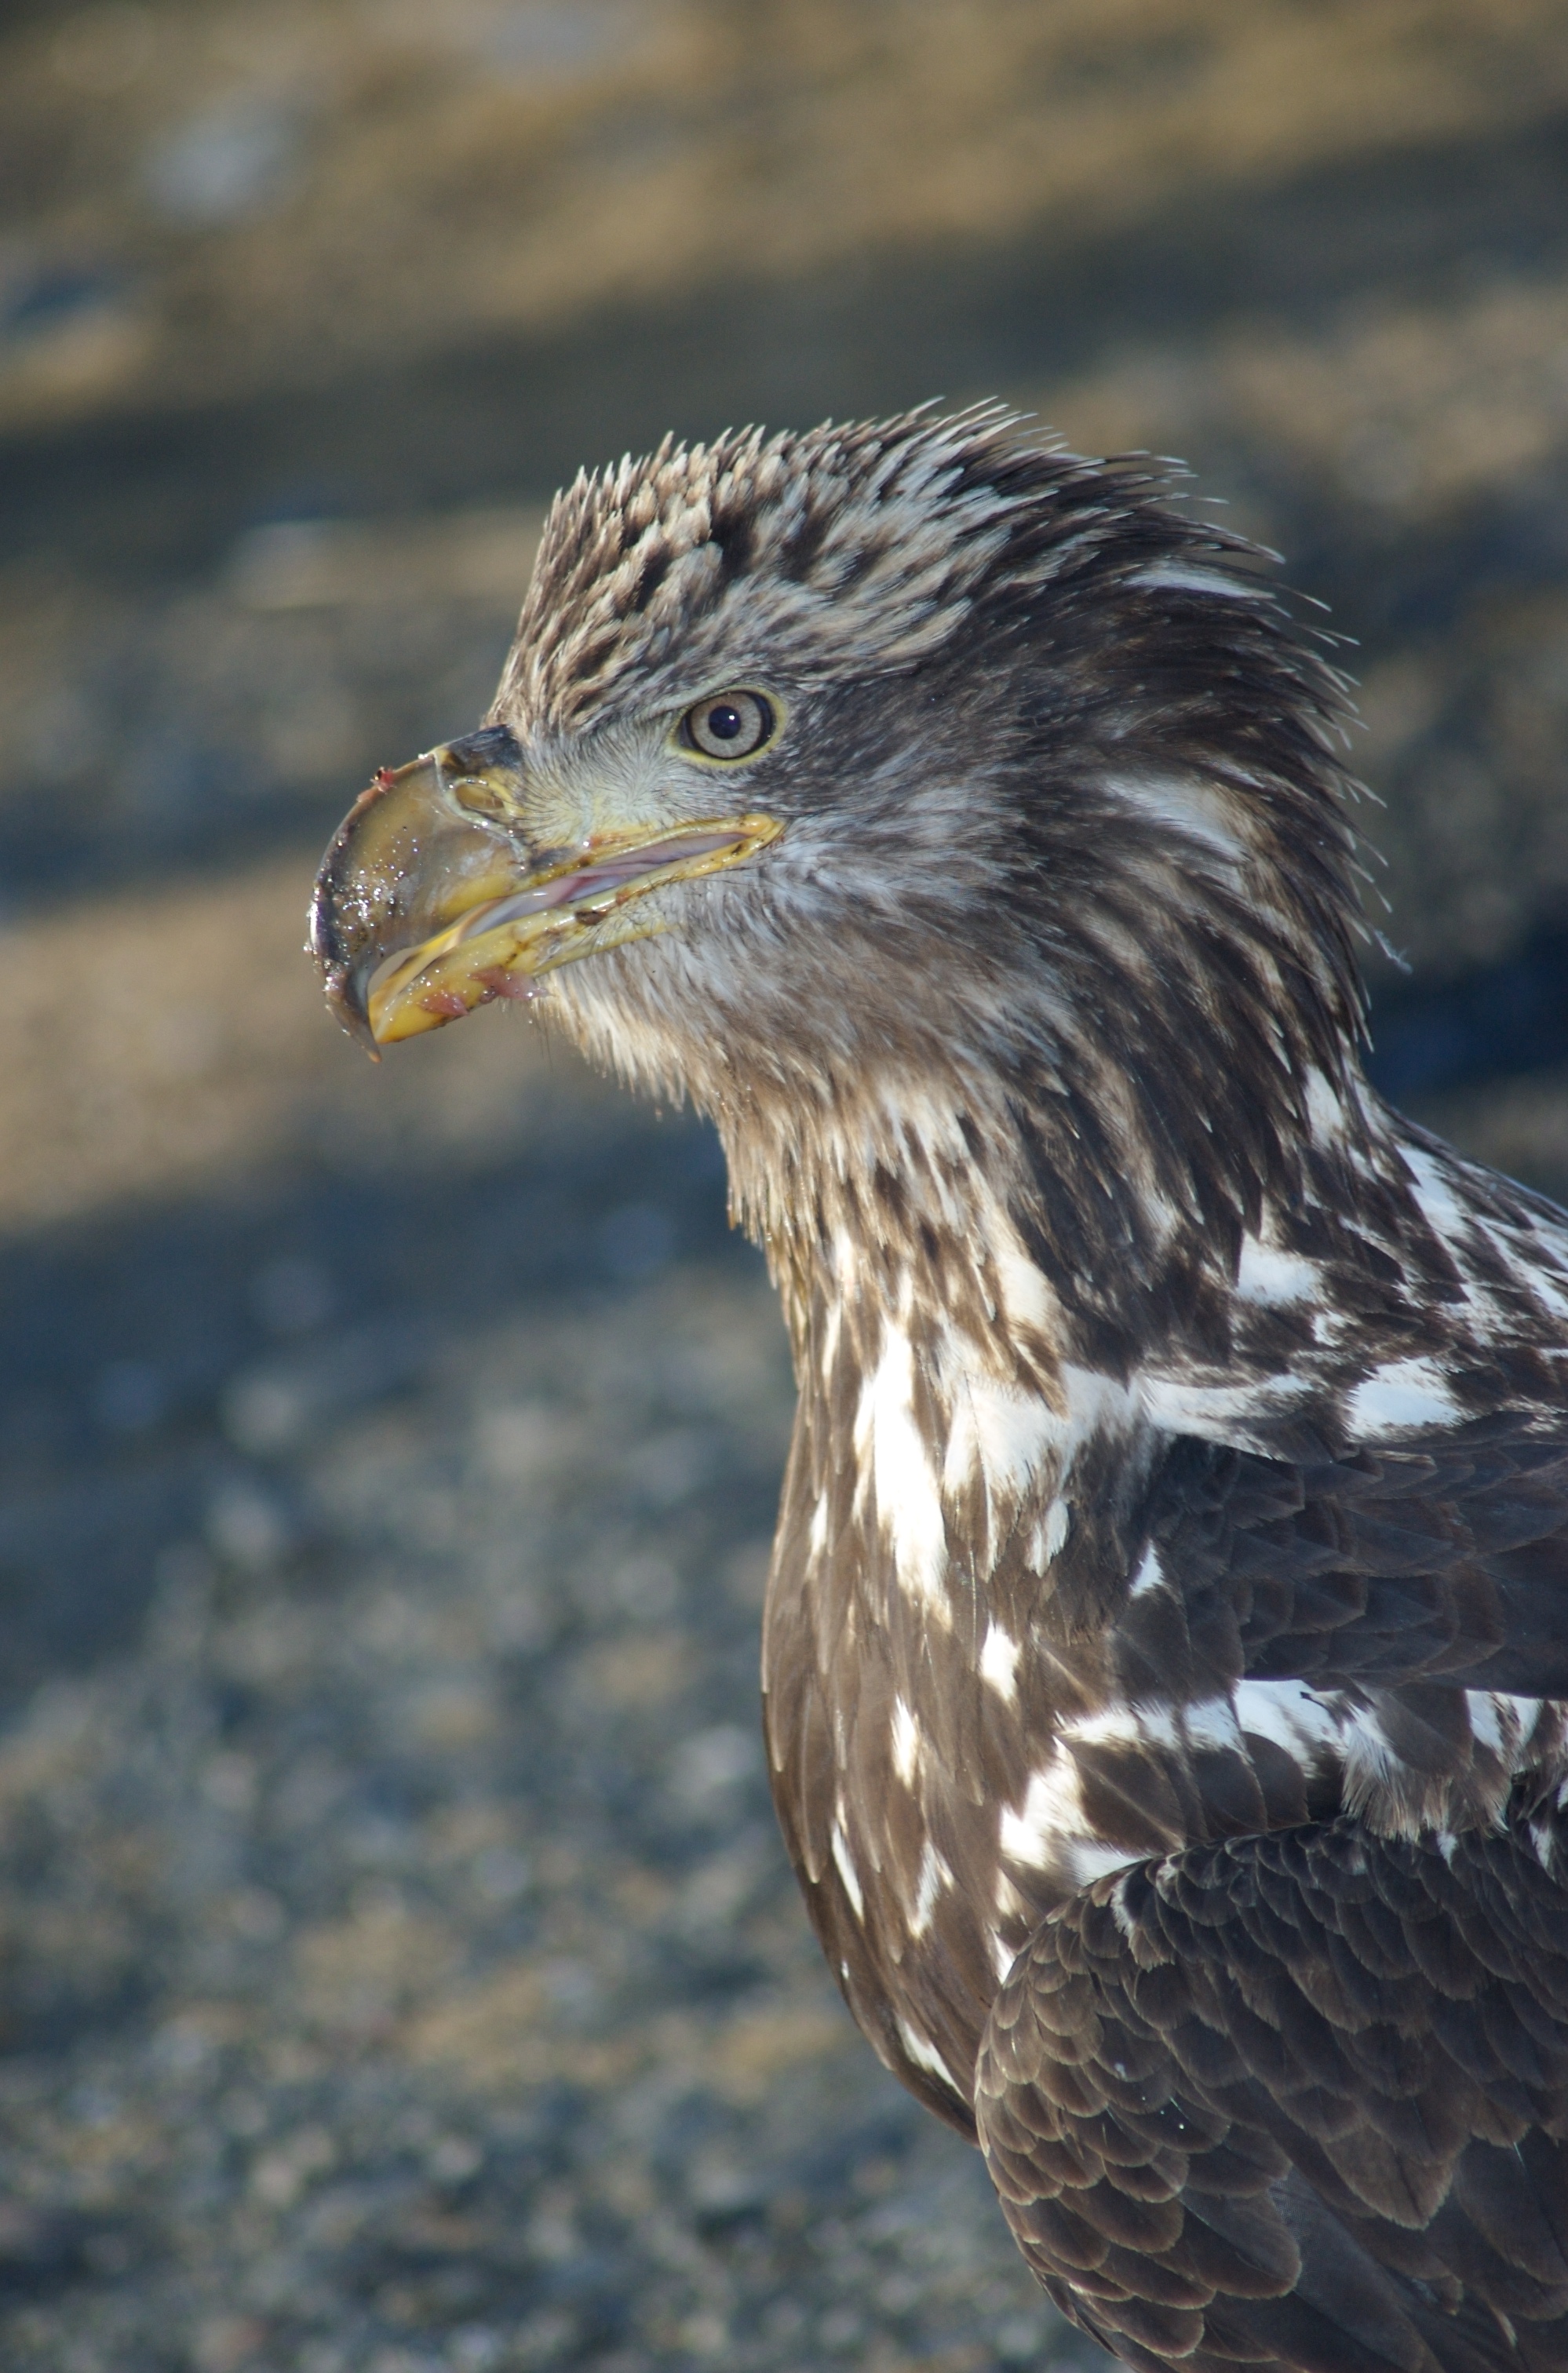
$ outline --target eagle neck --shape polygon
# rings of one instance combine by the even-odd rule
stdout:
[[[1328,1068],[1311,1045],[1282,1045],[1267,1083],[1237,1083],[1224,1071],[1224,1046],[1202,1049],[1184,1078],[1150,1065],[1133,1077],[1085,1033],[1074,1045],[1033,1030],[1016,1046],[970,1067],[938,1058],[917,1070],[838,1076],[827,1066],[788,1093],[716,1108],[729,1163],[733,1215],[762,1245],[779,1290],[802,1384],[816,1370],[813,1347],[825,1327],[848,1327],[866,1356],[889,1330],[910,1341],[929,1374],[971,1366],[1051,1396],[1072,1369],[1125,1387],[1150,1362],[1225,1366],[1235,1353],[1237,1282],[1249,1263],[1318,1250],[1369,1190],[1387,1202],[1409,1198],[1399,1129],[1349,1057]],[[1188,1093],[1198,1074],[1207,1075],[1208,1097]]]

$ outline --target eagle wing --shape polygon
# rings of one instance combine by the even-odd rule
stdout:
[[[977,2112],[982,2146],[1020,2246],[1061,2307],[1134,2367],[1218,2372],[1241,2361],[1277,2372],[1560,2373],[1568,2363],[1568,1901],[1557,1868],[1563,1817],[1545,1771],[1527,1786],[1529,1823],[1388,1838],[1351,1816],[1153,1855],[1071,1897],[1031,1937],[994,2004],[980,2056]],[[1473,1755],[1469,1690],[1546,1700],[1568,1696],[1568,1414],[1502,1411],[1443,1433],[1316,1461],[1286,1461],[1185,1436],[1170,1445],[1133,1533],[1130,1584],[1108,1631],[1113,1684],[1128,1707],[1192,1709],[1230,1692],[1242,1716],[1270,1687],[1363,1713],[1411,1784],[1461,1783]],[[1262,1779],[1270,1742],[1248,1737]]]
[[[1272,2373],[1561,2373],[1568,2350],[1568,1900],[1527,1835],[1475,1832],[1447,1842],[1380,1839],[1347,1820],[1193,1848],[1100,1879],[1045,1923],[1016,1962],[993,2007],[980,2055],[977,2104],[980,2139],[1006,2215],[1027,2259],[1062,2309],[1144,2373],[1230,2373],[1238,2362]]]
[[[1386,1689],[1422,1684],[1548,1698],[1568,1696],[1568,1411],[1504,1411],[1443,1432],[1315,1464],[1283,1461],[1185,1436],[1165,1455],[1144,1510],[1141,1557],[1112,1631],[1117,1684],[1127,1701],[1187,1700],[1246,1680],[1298,1679],[1315,1688]]]

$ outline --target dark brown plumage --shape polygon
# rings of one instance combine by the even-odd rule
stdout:
[[[1097,1883],[1043,1926],[998,1995],[980,2060],[977,2109],[986,2154],[1012,2230],[1053,2297],[1140,2368],[1180,2363],[1464,2368],[1561,2367],[1568,2213],[1568,1901],[1525,1837],[1381,1839],[1343,1819],[1197,1849]]]
[[[1568,1622],[1568,1219],[1398,1120],[1363,1079],[1341,686],[1238,542],[1180,508],[1159,466],[1042,452],[989,413],[722,439],[579,481],[555,508],[495,710],[480,732],[371,786],[323,867],[312,940],[345,1016],[388,1042],[500,997],[538,998],[596,1058],[714,1115],[737,1207],[779,1281],[802,1390],[765,1622],[765,1718],[778,1807],[816,1930],[858,2020],[900,2078],[984,2149],[1024,2251],[1065,2311],[1135,2365],[1330,2373],[1568,2367],[1568,1896],[1562,1888]]]

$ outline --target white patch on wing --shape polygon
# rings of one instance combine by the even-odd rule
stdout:
[[[994,1875],[994,1903],[997,1917],[1005,1922],[1022,1921],[1032,1928],[1037,1915],[1027,1900],[1005,1870],[999,1866]]]
[[[1036,1521],[1031,1530],[1026,1554],[1026,1563],[1031,1571],[1043,1577],[1066,1542],[1071,1527],[1071,1509],[1063,1500],[1058,1499],[1052,1501],[1042,1517]]]
[[[1338,1093],[1321,1070],[1314,1067],[1305,1071],[1304,1081],[1307,1122],[1314,1142],[1321,1148],[1339,1143],[1345,1137],[1346,1118],[1343,1105]]]
[[[1141,1596],[1152,1591],[1164,1586],[1166,1578],[1156,1549],[1152,1543],[1147,1548],[1131,1579],[1129,1596],[1134,1598]]]
[[[1269,1452],[1268,1427],[1315,1388],[1311,1377],[1281,1373],[1241,1385],[1211,1385],[1177,1377],[1145,1374],[1141,1381],[1143,1402],[1149,1417],[1165,1431]]]
[[[970,1371],[954,1399],[943,1470],[943,1486],[952,1492],[960,1490],[966,1476],[977,1467],[991,1494],[1018,1498],[1060,1438],[1063,1420],[1044,1398],[1021,1393]]]
[[[884,1337],[881,1359],[862,1387],[855,1421],[854,1444],[860,1479],[858,1497],[863,1496],[868,1478],[874,1494],[878,1520],[888,1539],[901,1585],[945,1623],[950,1616],[942,1592],[947,1568],[947,1541],[939,1481],[913,1412],[914,1363],[910,1342],[901,1331],[890,1327]]]
[[[1031,1867],[1044,1867],[1064,1838],[1083,1829],[1084,1820],[1079,1775],[1071,1757],[1058,1753],[1045,1768],[1031,1775],[1021,1807],[1001,1806],[998,1835],[1000,1851],[1006,1858]]]
[[[1472,1734],[1477,1743],[1499,1757],[1508,1770],[1516,1770],[1525,1757],[1543,1712],[1542,1700],[1506,1693],[1471,1690],[1465,1693]]]
[[[1111,1905],[1113,1918],[1119,1931],[1129,1943],[1133,1941],[1136,1932],[1136,1925],[1127,1903],[1126,1882],[1112,1891]]]
[[[837,1357],[842,1327],[842,1314],[838,1305],[833,1303],[824,1322],[818,1343],[818,1364],[821,1380],[825,1388],[831,1389]]]
[[[932,2044],[902,2016],[897,2019],[897,2030],[909,2059],[917,2065],[937,2075],[956,2091],[961,2091],[941,2054]]]
[[[1505,1753],[1499,1700],[1493,1693],[1469,1689],[1466,1693],[1467,1709],[1472,1735],[1476,1742],[1500,1758]]]
[[[1398,1149],[1399,1159],[1411,1177],[1415,1200],[1435,1234],[1446,1242],[1460,1234],[1469,1223],[1469,1215],[1461,1208],[1455,1196],[1451,1181],[1433,1155],[1423,1148],[1403,1143]]]
[[[981,1677],[1010,1705],[1016,1701],[1016,1671],[1021,1654],[1020,1645],[993,1621],[989,1625],[980,1652],[979,1669]]]
[[[1241,1749],[1242,1743],[1236,1708],[1229,1696],[1200,1701],[1184,1707],[1180,1717],[1182,1728],[1188,1741],[1196,1746]]]
[[[1059,1453],[1064,1478],[1079,1450],[1099,1434],[1110,1432],[1134,1433],[1141,1420],[1140,1389],[1136,1382],[1123,1384],[1098,1372],[1064,1363],[1060,1377],[1068,1397],[1068,1416],[1060,1421]]]
[[[1313,1297],[1319,1289],[1321,1271],[1317,1262],[1266,1244],[1250,1233],[1244,1236],[1235,1288],[1242,1298],[1270,1306],[1292,1303]]]
[[[1042,1333],[1054,1332],[1058,1315],[1056,1297],[1043,1271],[1022,1252],[1011,1225],[1005,1222],[990,1231],[991,1255],[1001,1296],[1002,1308],[1012,1328],[1031,1327]]]
[[[1527,1276],[1528,1287],[1546,1311],[1558,1320],[1568,1321],[1568,1277],[1557,1274],[1538,1262],[1529,1268]]]
[[[939,1894],[953,1882],[953,1873],[945,1860],[928,1840],[923,1851],[916,1900],[910,1917],[910,1932],[917,1938],[924,1934]]]
[[[1544,1314],[1561,1323],[1568,1319],[1568,1228],[1539,1219],[1526,1231],[1481,1214],[1476,1215],[1471,1224],[1483,1234],[1516,1285],[1535,1300]],[[1505,1328],[1510,1315],[1505,1311],[1500,1315]]]
[[[1071,1841],[1070,1851],[1073,1874],[1079,1887],[1087,1886],[1094,1880],[1145,1858],[1140,1850],[1114,1846],[1082,1839]]]
[[[833,1857],[847,1894],[858,1919],[864,1918],[864,1900],[860,1885],[841,1825],[837,1819],[830,1833]]]
[[[828,1522],[828,1503],[825,1494],[816,1503],[811,1521],[808,1537],[810,1549],[813,1558],[820,1558],[825,1549]]]
[[[906,1787],[913,1784],[921,1756],[921,1739],[919,1731],[910,1708],[901,1696],[895,1699],[891,1734],[892,1753],[895,1771]]]
[[[1052,1396],[1021,1390],[994,1374],[967,1337],[949,1328],[940,1332],[926,1356],[938,1399],[949,1411],[941,1482],[944,1495],[956,1500],[977,1478],[984,1486],[987,1531],[971,1545],[981,1561],[993,1561],[1024,1502],[1034,1490],[1056,1488],[1055,1495],[1027,1537],[1029,1562],[1042,1575],[1067,1539],[1072,1511],[1060,1490],[1082,1447],[1096,1436],[1135,1430],[1140,1413],[1129,1388],[1097,1373],[1065,1365],[1058,1374]]]
[[[1533,1243],[1520,1243],[1517,1233],[1476,1206],[1467,1206],[1461,1196],[1462,1171],[1423,1147],[1401,1144],[1399,1154],[1411,1182],[1413,1198],[1431,1228],[1451,1253],[1463,1281],[1469,1332],[1484,1339],[1510,1338],[1517,1330],[1517,1318],[1508,1292],[1510,1284],[1549,1308],[1550,1296],[1541,1291],[1545,1275]],[[1503,1267],[1505,1282],[1477,1273],[1478,1260],[1485,1260],[1481,1246]]]
[[[1372,1372],[1350,1394],[1346,1409],[1347,1426],[1352,1439],[1457,1423],[1462,1413],[1438,1365],[1429,1358],[1417,1357],[1391,1362]]]
[[[1063,1746],[1140,1745],[1149,1742],[1168,1746],[1176,1744],[1176,1731],[1173,1714],[1168,1707],[1150,1705],[1113,1705],[1063,1724],[1060,1735]]]
[[[1403,1767],[1383,1731],[1375,1708],[1367,1706],[1350,1706],[1340,1734],[1344,1761],[1346,1796],[1352,1807],[1363,1802],[1372,1790],[1396,1778]]]
[[[1267,1681],[1242,1680],[1234,1690],[1235,1713],[1241,1729],[1267,1738],[1304,1763],[1311,1761],[1322,1748],[1338,1744],[1341,1726],[1333,1707],[1296,1680]]]

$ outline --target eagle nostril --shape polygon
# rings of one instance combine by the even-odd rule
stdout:
[[[483,777],[464,776],[454,780],[449,778],[445,787],[454,802],[468,812],[498,822],[508,814],[509,803],[496,784]]]

